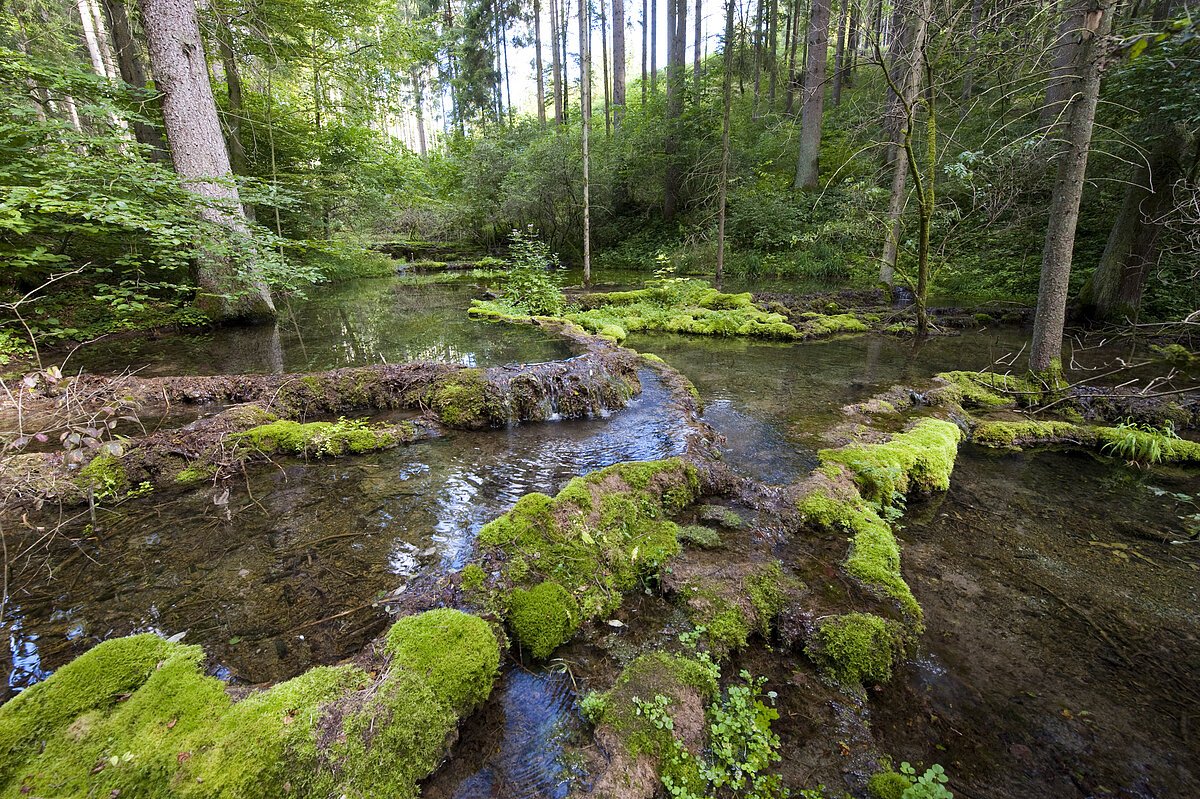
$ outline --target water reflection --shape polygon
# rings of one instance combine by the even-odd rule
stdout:
[[[511,326],[499,335],[496,326],[470,320],[464,311],[479,291],[469,283],[433,286],[403,286],[390,278],[352,281],[313,289],[309,298],[284,305],[277,325],[226,328],[201,334],[113,339],[84,346],[69,359],[68,368],[104,373],[140,368],[142,375],[246,373],[272,373],[323,370],[345,366],[427,360],[475,366],[488,366],[520,361],[531,362],[563,358],[573,353],[566,343],[534,327]]]

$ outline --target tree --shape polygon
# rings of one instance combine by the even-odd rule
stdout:
[[[804,79],[799,152],[794,188],[808,190],[817,188],[819,177],[819,154],[823,121],[824,87],[828,56],[828,39],[830,19],[830,0],[813,0],[807,40],[807,61]]]
[[[679,206],[682,177],[682,172],[678,159],[684,98],[685,54],[686,44],[687,0],[667,0],[667,17],[668,49],[665,147],[666,165],[664,188],[663,218],[668,224],[674,221]]]
[[[112,35],[112,42],[116,57],[116,64],[122,80],[139,93],[146,92],[147,77],[140,49],[123,0],[104,0],[103,7]],[[131,123],[135,138],[139,143],[149,146],[152,160],[164,162],[168,159],[164,140],[157,126],[147,121],[136,119]],[[158,101],[152,101],[149,106],[157,111]]]
[[[552,68],[555,114],[555,123],[561,126],[565,123],[565,117],[563,83],[563,66],[560,60],[559,35],[560,25],[558,11],[558,0],[550,0],[550,23],[552,54]],[[565,28],[565,23],[561,27]]]
[[[625,35],[625,13],[624,0],[613,0],[613,121],[615,130],[619,130],[626,100],[626,58]]]
[[[730,162],[730,139],[732,87],[733,52],[731,48],[734,41],[734,0],[726,0],[726,16],[722,55],[723,67],[723,100],[721,162],[718,195],[718,223],[715,279],[719,289],[723,281],[726,239],[727,204]]]
[[[1115,0],[1074,0],[1067,14],[1082,19],[1077,39],[1073,42],[1071,63],[1074,75],[1064,110],[1063,145],[1059,158],[1043,252],[1039,290],[1030,355],[1030,368],[1034,373],[1055,375],[1061,371],[1061,350],[1069,283],[1079,211],[1095,119],[1105,52],[1105,39],[1111,29]]]
[[[189,188],[206,201],[200,214],[225,234],[225,241],[217,242],[199,258],[195,268],[198,289],[197,304],[215,321],[258,321],[275,317],[275,308],[254,256],[239,257],[249,238],[237,188],[231,179],[231,169],[209,80],[207,64],[193,0],[141,0],[141,10],[157,87],[163,94],[164,121],[176,171]]]
[[[583,250],[583,278],[585,287],[591,284],[591,230],[589,137],[592,110],[591,105],[591,21],[589,0],[579,0],[579,25],[581,68],[580,95],[581,99],[582,147]]]
[[[544,78],[544,69],[542,49],[541,24],[541,9],[540,0],[533,0],[533,14],[532,25],[534,33],[537,104],[538,121],[543,124],[546,122],[546,112]]]

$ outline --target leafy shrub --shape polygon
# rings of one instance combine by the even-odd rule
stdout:
[[[510,270],[502,285],[506,304],[533,315],[558,315],[564,310],[564,300],[556,271],[560,266],[558,258],[538,236],[531,226],[524,231],[513,229],[509,260]]]

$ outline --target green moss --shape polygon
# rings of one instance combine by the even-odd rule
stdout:
[[[874,799],[903,799],[904,792],[912,785],[912,780],[889,767],[871,775],[867,784],[868,794]]]
[[[205,482],[212,479],[218,470],[214,464],[198,463],[192,463],[180,471],[175,478],[175,483],[179,485],[188,486]]]
[[[919,624],[923,613],[900,571],[900,548],[888,524],[875,509],[869,506],[858,497],[844,499],[819,491],[808,495],[798,503],[798,509],[806,520],[828,528],[843,530],[851,534],[851,548],[845,564],[847,571],[863,583],[897,600],[903,610]]]
[[[486,574],[482,567],[477,564],[469,564],[462,569],[460,576],[460,584],[463,589],[467,591],[477,591],[483,588],[486,578]]]
[[[1019,448],[1024,445],[1051,442],[1066,438],[1086,441],[1095,439],[1095,433],[1067,422],[1047,421],[984,421],[975,427],[970,438],[974,443],[993,448]]]
[[[789,582],[783,573],[781,563],[777,561],[768,564],[760,569],[747,575],[744,580],[744,587],[757,616],[758,630],[764,637],[769,636],[771,627],[784,606],[786,595],[786,587]]]
[[[280,454],[303,455],[312,457],[337,456],[349,453],[360,454],[391,448],[413,437],[413,428],[406,424],[393,427],[383,426],[372,426],[362,420],[348,420],[343,418],[335,422],[318,422],[302,423],[289,420],[279,420],[231,435],[230,440],[234,445],[268,455]]]
[[[510,594],[507,619],[514,634],[524,649],[536,659],[544,659],[562,644],[569,640],[579,628],[581,617],[579,605],[568,591],[555,581],[545,581],[529,590],[516,589]]]
[[[593,701],[599,725],[607,725],[613,730],[631,755],[647,754],[660,757],[672,744],[672,731],[658,728],[646,716],[638,714],[635,699],[649,701],[659,696],[667,697],[670,708],[677,707],[689,692],[698,695],[705,705],[717,694],[718,688],[715,671],[711,666],[687,657],[658,652],[638,656],[626,666],[612,688]]]
[[[1095,441],[1102,452],[1133,463],[1144,464],[1173,463],[1200,463],[1200,443],[1180,438],[1168,428],[1164,431],[1133,423],[1127,423],[1114,427],[1103,427],[1091,428],[1095,435]]]
[[[907,431],[896,435],[891,440],[878,444],[853,444],[837,449],[820,450],[819,457],[823,465],[836,464],[848,468],[866,499],[881,506],[891,505],[913,489],[922,491],[947,490],[956,455],[961,432],[955,423],[926,417]]]
[[[397,664],[421,677],[439,700],[461,714],[468,712],[483,702],[489,696],[499,665],[499,651],[496,638],[488,624],[478,617],[453,609],[438,609],[401,619],[389,630],[385,649]]]
[[[484,551],[497,551],[510,561],[523,558],[530,568],[527,576],[508,575],[516,582],[530,584],[549,578],[564,586],[579,602],[584,618],[594,618],[619,606],[621,592],[634,588],[641,577],[656,574],[661,565],[680,551],[676,525],[667,518],[689,505],[700,491],[696,469],[677,458],[645,463],[622,463],[573,480],[554,498],[536,492],[522,497],[511,511],[484,526],[478,538]]]
[[[489,385],[484,372],[480,369],[469,368],[461,370],[442,381],[427,394],[426,402],[442,422],[450,427],[467,428],[479,428],[487,425],[490,419]]]
[[[1037,402],[1045,388],[1032,380],[1011,375],[965,371],[950,371],[935,376],[946,384],[927,393],[927,400],[933,404],[956,404],[966,407],[994,408],[1015,404],[1029,405]]]
[[[840,313],[832,315],[805,314],[806,320],[799,329],[803,338],[816,338],[848,333],[858,333],[865,332],[869,329],[868,325],[851,313]]]
[[[500,659],[498,643],[485,621],[453,610],[438,610],[400,620],[389,633],[387,647],[393,661],[385,673],[375,679],[356,666],[322,667],[233,703],[223,682],[202,674],[203,651],[146,634],[100,644],[0,708],[0,796],[246,797],[267,799],[287,795],[315,797],[334,795],[417,797],[419,781],[437,768],[460,714],[480,704],[490,692]]]
[[[737,530],[742,528],[745,523],[741,516],[732,509],[719,505],[702,505],[697,510],[697,515],[703,521],[718,524],[729,529]]]
[[[709,527],[698,525],[690,525],[679,529],[677,536],[680,541],[686,544],[691,544],[702,549],[715,549],[722,546],[720,532]]]
[[[120,458],[112,455],[98,455],[82,468],[79,475],[79,485],[86,493],[89,489],[97,500],[120,498],[130,491],[130,483],[128,474]]]
[[[857,612],[828,618],[820,623],[806,650],[807,654],[822,667],[828,677],[847,688],[859,689],[864,685],[886,683],[891,679],[893,664],[900,640],[900,633],[895,624],[875,615]]]
[[[641,357],[649,363],[661,365],[667,363],[661,357],[653,353],[646,353],[641,353]]]

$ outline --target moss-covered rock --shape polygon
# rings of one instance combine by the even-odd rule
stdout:
[[[971,433],[971,442],[987,447],[1019,449],[1023,446],[1067,440],[1074,440],[1082,444],[1095,442],[1096,438],[1095,432],[1068,422],[1050,421],[982,421]]]
[[[446,609],[401,620],[387,637],[391,664],[376,677],[356,666],[319,667],[234,703],[223,682],[202,673],[203,653],[198,647],[170,642],[153,635],[140,635],[104,642],[0,707],[0,796],[262,797],[331,795],[417,797],[419,782],[438,765],[460,716],[488,696],[498,665],[499,645],[484,620]]]
[[[676,458],[660,461],[618,464],[570,481],[554,499],[538,492],[521,497],[512,510],[486,525],[478,535],[483,555],[523,566],[517,572],[506,568],[506,577],[519,587],[529,587],[550,579],[564,587],[579,603],[583,618],[595,618],[618,607],[622,593],[635,587],[642,576],[655,575],[664,562],[680,551],[676,524],[669,519],[695,500],[700,486],[695,468]]]
[[[999,374],[988,372],[953,371],[937,374],[935,378],[939,385],[927,393],[926,398],[931,404],[958,405],[967,408],[993,408],[1017,404],[1030,405],[1038,401],[1046,391],[1046,385],[1032,379],[1006,374]]]
[[[429,392],[426,399],[428,405],[447,426],[472,429],[488,425],[488,409],[490,400],[488,380],[481,369],[463,369],[442,382]]]
[[[509,595],[507,619],[514,634],[524,649],[537,659],[544,659],[562,644],[569,640],[579,628],[582,615],[578,604],[572,595],[561,585],[553,581],[545,581],[528,590],[516,589]]]
[[[887,442],[875,444],[852,444],[836,449],[820,450],[819,457],[823,465],[837,464],[848,468],[865,499],[885,507],[902,498],[911,490],[930,491],[947,490],[962,433],[954,423],[927,417],[919,421],[908,431],[895,435]]]
[[[119,456],[108,454],[103,454],[95,457],[80,470],[78,483],[85,494],[89,492],[97,499],[120,498],[129,492],[131,486],[127,471]]]
[[[865,685],[886,683],[891,679],[893,665],[901,640],[901,634],[897,625],[876,615],[858,612],[823,619],[806,649],[807,654],[822,667],[828,677],[846,688],[859,689]]]
[[[682,543],[692,545],[704,549],[716,549],[722,545],[720,533],[713,528],[701,525],[688,525],[679,529],[677,536]]]
[[[886,767],[871,775],[867,784],[868,795],[873,799],[902,799],[906,790],[912,786],[912,780],[890,767]]]
[[[411,424],[387,425],[371,425],[363,420],[350,420],[342,418],[335,422],[314,422],[304,423],[281,419],[229,436],[233,444],[264,455],[284,454],[317,457],[361,454],[391,448],[413,440],[416,431]]]

